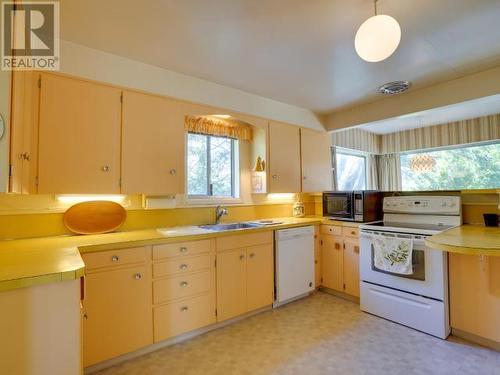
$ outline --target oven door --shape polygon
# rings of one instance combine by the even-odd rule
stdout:
[[[437,299],[442,301],[445,300],[447,293],[447,258],[446,253],[437,250],[431,249],[425,246],[425,236],[417,235],[410,235],[401,233],[381,232],[362,230],[360,236],[360,276],[361,280],[371,283],[423,296]],[[379,234],[394,237],[413,239],[413,252],[412,257],[413,273],[409,275],[396,274],[381,270],[374,266],[374,255],[372,243],[372,234]]]
[[[353,192],[324,192],[323,195],[323,216],[343,220],[347,220],[351,221],[354,220]]]

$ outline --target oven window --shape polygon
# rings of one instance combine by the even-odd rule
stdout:
[[[412,265],[413,273],[408,275],[406,274],[401,274],[390,272],[377,268],[374,263],[374,249],[372,244],[371,251],[371,269],[376,272],[384,273],[403,278],[425,281],[425,252],[422,250],[413,250],[412,255]]]

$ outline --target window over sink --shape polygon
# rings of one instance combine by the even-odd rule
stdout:
[[[235,139],[194,133],[188,133],[187,146],[187,192],[189,198],[239,198],[239,141]]]

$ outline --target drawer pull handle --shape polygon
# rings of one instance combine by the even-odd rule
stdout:
[[[142,275],[140,273],[136,273],[134,276],[135,279],[138,280],[142,279]]]
[[[360,246],[354,246],[354,251],[355,253],[359,253],[360,248],[358,247]]]
[[[188,307],[187,306],[183,306],[180,310],[182,311],[180,312],[187,312],[188,311]]]
[[[340,249],[340,244],[339,243],[335,243],[335,249],[338,249],[336,250]]]
[[[182,287],[184,287],[188,286],[188,282],[184,281],[180,283],[181,288]]]
[[[241,260],[242,260],[246,257],[244,255],[240,255],[239,258]]]
[[[355,231],[351,231],[351,234],[354,235],[357,233]]]
[[[188,265],[186,264],[182,264],[178,267],[182,270],[186,270],[188,267]]]
[[[181,253],[186,253],[188,249],[186,248],[188,247],[180,247],[180,249],[179,249]]]
[[[119,261],[119,257],[117,255],[113,255],[111,259],[113,262],[117,262]]]
[[[250,258],[254,258],[255,257],[255,253],[251,253],[250,256]]]

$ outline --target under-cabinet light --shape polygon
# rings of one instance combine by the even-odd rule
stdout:
[[[126,196],[117,194],[111,195],[95,194],[87,195],[65,194],[55,195],[57,201],[67,204],[74,204],[89,201],[112,201],[118,203],[124,203]]]

